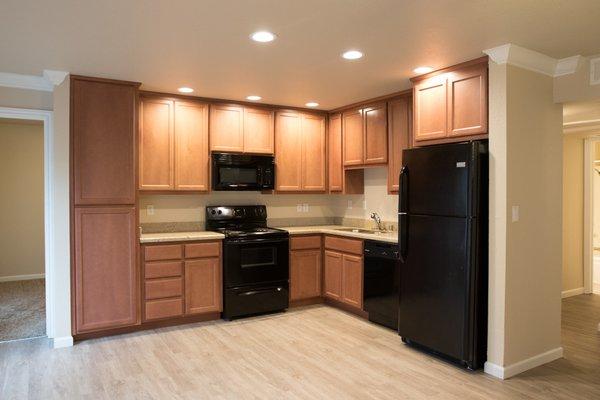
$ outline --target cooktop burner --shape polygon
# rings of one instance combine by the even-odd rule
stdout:
[[[214,206],[206,207],[206,229],[222,233],[227,237],[245,237],[288,234],[283,230],[275,228],[271,228],[267,226],[267,214],[265,206],[261,205],[259,206]]]

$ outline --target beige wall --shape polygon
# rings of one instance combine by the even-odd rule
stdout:
[[[52,92],[39,91],[23,89],[4,87],[0,86],[0,107],[23,108],[47,110],[53,110],[53,96]]]
[[[600,55],[586,57],[584,56],[576,73],[561,76],[554,78],[554,98],[555,102],[559,103],[579,101],[594,100],[600,99],[600,84],[590,85],[590,59],[599,57]]]
[[[579,135],[568,134],[564,136],[563,143],[563,259],[563,272],[562,291],[577,289],[583,287],[583,191],[584,179],[583,175],[584,153],[584,139]]]
[[[490,129],[491,185],[490,218],[490,328],[488,361],[500,367],[506,367],[550,351],[560,352],[562,243],[562,107],[553,102],[553,78],[509,65],[499,66],[490,65]],[[510,218],[513,206],[520,206],[520,220],[514,223]]]
[[[42,124],[34,121],[0,120],[0,184],[3,194],[0,199],[0,278],[43,274],[45,269],[44,260],[44,132]]]

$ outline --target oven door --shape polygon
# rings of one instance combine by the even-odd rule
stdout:
[[[287,236],[283,238],[264,238],[230,239],[224,240],[224,284],[226,288],[231,288],[273,282],[289,281],[289,241]]]

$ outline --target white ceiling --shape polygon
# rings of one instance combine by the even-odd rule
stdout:
[[[184,85],[194,87],[198,96],[241,99],[250,94],[261,95],[266,103],[299,106],[310,100],[318,101],[324,110],[407,88],[413,68],[420,65],[442,67],[481,56],[482,50],[510,42],[557,58],[600,53],[600,1],[596,0],[232,0],[52,0],[0,0],[0,71],[40,75],[43,69],[65,70],[73,73],[143,82],[143,89],[171,92]],[[249,41],[249,33],[265,28],[276,33],[279,39],[267,45]],[[363,59],[351,62],[342,59],[339,54],[350,48],[358,48],[366,54]]]

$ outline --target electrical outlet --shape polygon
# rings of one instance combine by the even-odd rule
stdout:
[[[518,222],[520,219],[520,208],[518,205],[514,205],[513,207],[512,205],[512,222]]]
[[[347,208],[349,209],[353,209],[351,208],[353,207],[352,200],[348,200],[347,204]]]
[[[147,215],[154,215],[154,206],[152,205],[147,205],[146,209],[147,211]]]
[[[297,204],[297,212],[303,212],[303,205],[301,204]]]
[[[366,200],[363,200],[363,209],[366,210],[367,208]]]
[[[309,211],[309,204],[305,203],[303,205],[303,212],[308,213]]]

